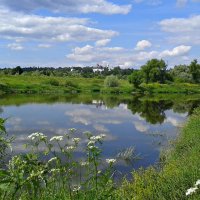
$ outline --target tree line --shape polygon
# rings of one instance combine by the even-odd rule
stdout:
[[[128,78],[130,83],[131,83],[137,88],[141,85],[139,84],[145,83],[147,84],[156,82],[161,84],[173,82],[192,83],[200,83],[200,65],[196,59],[192,61],[189,65],[179,65],[173,66],[175,67],[171,69],[167,69],[167,65],[165,61],[161,59],[162,60],[155,59],[151,59],[144,65],[138,70],[134,70],[130,76]]]
[[[157,82],[161,84],[173,82],[196,83],[200,83],[200,65],[196,59],[192,61],[189,65],[177,65],[170,69],[166,68],[168,67],[165,61],[161,59],[151,59],[144,65],[139,68],[141,69],[132,69],[134,68],[123,69],[118,66],[113,68],[104,67],[99,65],[96,67],[67,67],[63,68],[59,67],[60,68],[44,67],[27,67],[23,68],[19,66],[12,68],[6,68],[0,69],[0,75],[22,75],[45,76],[58,76],[62,77],[69,76],[91,78],[95,77],[104,78],[111,75],[116,76],[121,79],[128,79],[130,83],[132,83],[137,89],[141,83],[147,83],[145,84]],[[94,71],[94,69],[99,69],[99,71]]]

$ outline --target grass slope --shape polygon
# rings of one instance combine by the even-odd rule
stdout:
[[[162,159],[164,166],[163,168],[159,170],[152,167],[148,168],[147,170],[141,169],[138,171],[133,172],[134,181],[130,182],[124,181],[123,185],[117,192],[116,199],[119,199],[123,196],[125,200],[133,199],[138,200],[183,200],[187,199],[196,200],[200,199],[200,189],[194,194],[190,196],[186,196],[186,192],[189,188],[193,187],[195,183],[200,177],[200,108],[198,108],[190,118],[184,127],[180,136],[177,141],[173,144],[173,148],[170,152],[166,152]]]

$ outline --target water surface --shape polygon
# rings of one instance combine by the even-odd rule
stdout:
[[[95,135],[102,133],[106,134],[105,141],[102,146],[104,158],[113,158],[121,151],[130,147],[135,149],[135,154],[140,156],[141,160],[119,160],[116,166],[117,169],[124,174],[140,167],[145,167],[158,162],[161,149],[167,146],[169,140],[176,138],[180,128],[187,118],[200,103],[199,96],[181,96],[177,95],[173,96],[148,97],[134,96],[125,96],[79,95],[55,96],[14,95],[9,96],[2,96],[0,99],[0,112],[1,117],[8,118],[6,125],[8,133],[16,137],[13,147],[15,153],[22,153],[28,151],[24,149],[23,144],[27,143],[27,136],[34,132],[42,132],[50,137],[56,135],[64,135],[68,129],[73,127],[77,129],[77,136],[83,138],[82,132],[86,131],[90,131]],[[82,152],[78,152],[77,157],[82,156]]]

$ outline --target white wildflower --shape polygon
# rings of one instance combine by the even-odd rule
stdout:
[[[76,148],[73,146],[69,146],[65,149],[70,150],[74,150]]]
[[[57,160],[59,158],[56,157],[51,158],[48,162],[49,163]]]
[[[72,133],[76,131],[76,129],[74,128],[69,128],[68,130]]]
[[[27,137],[29,138],[27,139],[35,140],[36,138],[41,139],[45,139],[48,137],[46,136],[42,133],[36,132],[37,133],[33,133]]]
[[[186,196],[190,195],[194,193],[195,193],[198,188],[196,187],[192,188],[191,188],[186,191]]]
[[[53,173],[60,172],[60,169],[51,169],[50,172]]]
[[[96,141],[89,141],[87,145],[88,146],[94,146],[95,142]]]
[[[79,138],[72,138],[72,140],[75,144],[76,143],[80,142],[81,139]]]
[[[106,162],[109,164],[114,164],[116,161],[116,159],[106,159]]]
[[[200,185],[200,180],[197,180],[195,184],[195,186],[196,186]]]
[[[81,166],[85,166],[90,164],[87,162],[81,162]]]
[[[57,141],[62,141],[63,140],[63,136],[55,136],[51,138],[50,141],[56,140]]]
[[[73,193],[74,192],[78,192],[81,188],[81,186],[79,185],[74,185],[72,188]]]

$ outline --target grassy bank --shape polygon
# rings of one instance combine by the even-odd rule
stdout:
[[[190,199],[195,200],[200,199],[200,189],[196,191],[193,195],[186,196],[186,192],[189,188],[193,187],[195,183],[200,177],[200,161],[199,157],[200,153],[200,108],[198,108],[190,118],[182,130],[180,136],[177,141],[173,144],[173,148],[169,152],[164,152],[161,158],[161,162],[163,163],[163,169],[158,169],[151,167],[145,170],[141,168],[139,171],[133,172],[134,181],[130,182],[125,181],[117,192],[118,197],[124,196],[123,200],[124,199],[149,200],[180,200]]]
[[[71,77],[58,77],[52,76],[54,77],[42,76],[28,76],[18,75],[14,76],[8,75],[4,76],[0,75],[0,94],[7,93],[40,93],[54,94],[77,93],[96,93],[113,94],[117,94],[121,93],[126,94],[136,93],[155,94],[176,93],[180,94],[181,93],[185,94],[200,93],[200,85],[196,84],[183,83],[163,84],[156,83],[146,84],[142,84],[140,88],[136,89],[126,80],[119,80],[119,87],[104,87],[104,78],[93,78]]]
[[[147,93],[157,94],[162,93],[162,94],[169,93],[179,94],[183,93],[185,94],[200,93],[200,86],[199,84],[181,83],[163,84],[155,83],[152,83],[148,84],[142,84],[141,87],[142,90]]]
[[[0,92],[3,93],[43,93],[52,94],[57,93],[55,94],[74,93],[92,93],[96,92],[109,93],[131,93],[133,86],[124,80],[120,80],[119,87],[112,88],[108,88],[104,87],[104,79],[94,78],[69,77],[58,77],[38,76],[1,76],[0,79]]]

